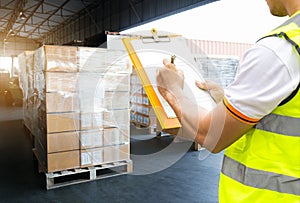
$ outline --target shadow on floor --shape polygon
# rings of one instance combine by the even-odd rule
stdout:
[[[173,136],[164,136],[158,139],[153,135],[143,134],[142,140],[136,133],[131,140],[131,154],[134,170],[132,174],[118,176],[85,183],[78,184],[50,190],[45,190],[45,174],[38,173],[37,164],[32,155],[32,142],[26,134],[23,127],[22,120],[17,120],[1,121],[0,124],[1,139],[0,144],[0,157],[1,165],[0,172],[1,176],[0,187],[0,201],[3,202],[152,202],[217,202],[219,176],[223,154],[209,155],[204,160],[199,160],[199,156],[200,152],[191,150],[193,149],[192,143],[183,142],[173,143]]]

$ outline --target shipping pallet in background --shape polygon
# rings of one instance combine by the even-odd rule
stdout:
[[[127,174],[132,172],[132,162],[131,160],[127,161],[121,161],[103,164],[96,166],[94,166],[83,168],[66,170],[57,172],[46,173],[46,186],[47,190],[62,187],[71,185],[81,183],[97,180],[116,176],[124,174]]]

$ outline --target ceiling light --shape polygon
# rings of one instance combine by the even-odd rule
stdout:
[[[26,18],[25,14],[21,11],[20,14],[20,19],[25,20]]]
[[[16,35],[15,34],[15,33],[12,29],[10,32],[11,37],[12,36]]]

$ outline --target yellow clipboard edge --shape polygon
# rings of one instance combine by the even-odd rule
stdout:
[[[143,87],[147,95],[156,115],[158,120],[160,123],[162,129],[166,129],[179,128],[181,127],[181,125],[178,119],[179,118],[168,118],[158,97],[141,63],[131,43],[132,40],[136,40],[141,39],[138,37],[134,37],[136,38],[122,38],[122,41],[127,51],[131,61],[132,61],[134,68],[137,73],[138,76],[142,82]]]

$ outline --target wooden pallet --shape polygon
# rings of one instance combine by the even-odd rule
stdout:
[[[124,174],[127,174],[132,172],[132,161],[130,160],[128,161],[122,161],[105,164],[90,167],[67,170],[56,172],[46,173],[46,186],[47,190],[62,187],[71,185],[81,183],[112,177]]]

